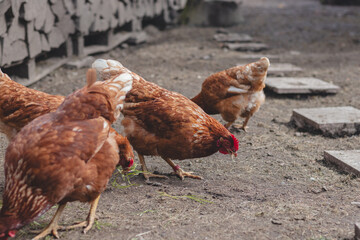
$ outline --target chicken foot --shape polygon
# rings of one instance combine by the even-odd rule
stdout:
[[[85,229],[83,231],[85,234],[91,229],[94,223],[95,219],[95,214],[98,204],[100,198],[100,194],[98,197],[91,202],[91,205],[88,216],[86,220],[86,221],[81,222],[70,226],[65,227],[61,227],[62,230],[68,230],[81,227],[85,227]]]
[[[242,125],[238,124],[232,126],[238,129],[241,129],[245,132],[247,132],[247,127],[248,129],[247,125],[249,120],[251,116],[247,116],[249,117],[246,117]],[[232,123],[229,125],[230,126]]]
[[[62,227],[59,227],[58,225],[58,221],[66,205],[66,203],[59,205],[57,210],[54,216],[48,226],[39,234],[33,238],[33,240],[37,240],[45,237],[50,234],[51,234],[56,237],[54,238],[59,238],[58,231],[56,231]]]
[[[163,158],[173,169],[175,174],[182,180],[184,180],[184,177],[188,177],[196,179],[204,179],[200,176],[192,174],[192,172],[185,172],[184,169],[183,171],[179,165],[175,165],[169,158]]]
[[[145,181],[149,181],[149,178],[152,177],[163,178],[167,179],[167,177],[163,175],[159,175],[151,173],[148,171],[145,161],[144,156],[138,153],[138,155],[142,169],[144,178],[147,180]]]

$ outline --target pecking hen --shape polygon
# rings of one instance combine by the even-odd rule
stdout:
[[[229,128],[239,116],[246,119],[239,128],[245,131],[249,120],[265,101],[265,95],[263,91],[268,68],[270,65],[268,58],[264,57],[258,61],[242,66],[237,66],[211,75],[203,82],[201,92],[191,100],[203,109],[207,114],[221,114],[222,118],[226,121],[225,127]]]
[[[110,130],[110,125],[118,118],[123,107],[125,95],[132,87],[132,76],[128,74],[122,74],[103,82],[96,82],[96,73],[95,69],[89,69],[87,75],[88,85],[68,96],[56,111],[40,116],[21,129],[19,133],[12,140],[7,148],[4,167],[5,171],[5,188],[3,194],[3,205],[0,212],[0,239],[6,239],[15,235],[17,230],[34,220],[34,218],[42,214],[55,204],[59,204],[57,211],[47,228],[33,239],[39,239],[51,233],[58,238],[58,220],[66,204],[73,201],[90,202],[91,207],[86,221],[68,228],[85,226],[84,232],[88,231],[93,225],[96,210],[100,196],[119,161],[119,154],[114,132]]]
[[[28,88],[10,79],[8,75],[3,73],[0,68],[0,131],[6,135],[9,141],[14,137],[16,133],[22,129],[27,124],[36,118],[47,113],[55,111],[64,100],[65,96],[51,95],[43,92]],[[134,154],[132,150],[129,142],[126,137],[124,137],[116,132],[112,127],[111,130],[116,136],[116,140],[120,150],[120,161],[119,163],[125,171],[129,169],[133,163]]]
[[[133,88],[126,96],[124,107],[122,111],[124,117],[122,124],[126,135],[134,149],[138,153],[140,162],[144,172],[144,177],[148,179],[159,175],[148,174],[144,158],[145,155],[158,156],[162,157],[173,169],[178,176],[182,179],[185,177],[200,178],[202,177],[183,171],[178,165],[175,165],[170,159],[179,160],[203,157],[208,156],[218,151],[221,153],[235,155],[238,148],[238,140],[221,124],[216,120],[208,115],[198,106],[189,99],[178,93],[164,89],[153,83],[147,81],[138,75],[132,72],[117,62],[117,66],[108,65],[109,61],[103,60],[102,67],[99,63],[97,69],[100,75],[105,80],[112,76],[127,73],[133,76]]]

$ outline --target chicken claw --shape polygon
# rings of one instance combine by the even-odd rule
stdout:
[[[70,226],[65,227],[61,227],[62,230],[67,230],[81,227],[85,227],[86,228],[82,231],[85,235],[92,227],[95,221],[95,215],[96,209],[100,198],[100,194],[91,204],[90,210],[87,218],[86,221],[81,222]]]
[[[50,234],[52,234],[55,238],[59,238],[58,232],[57,230],[61,228],[58,225],[58,221],[60,217],[60,216],[64,209],[66,205],[67,204],[60,204],[53,218],[48,226],[39,234],[32,239],[33,240],[37,240],[45,237]]]
[[[146,182],[152,183],[148,181],[150,177],[162,178],[166,179],[169,178],[163,175],[159,175],[152,173],[149,172],[146,165],[145,160],[143,155],[139,154],[138,155],[139,159],[142,169],[144,178],[146,179]]]
[[[185,172],[185,171],[181,169],[179,165],[177,165],[174,167],[174,171],[176,171],[172,174],[176,174],[181,180],[184,180],[184,177],[188,177],[196,179],[201,179],[199,180],[203,179],[202,177],[197,175],[193,175],[192,172]]]
[[[236,124],[236,125],[231,126],[236,129],[243,130],[245,132],[247,132],[248,127],[240,124]]]

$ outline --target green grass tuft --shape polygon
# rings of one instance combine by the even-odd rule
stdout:
[[[195,195],[188,195],[176,196],[168,194],[164,192],[159,192],[160,195],[165,197],[169,197],[175,199],[189,199],[200,203],[203,204],[209,203],[212,204],[213,202],[199,197]]]

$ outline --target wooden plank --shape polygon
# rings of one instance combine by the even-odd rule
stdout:
[[[55,26],[59,28],[62,33],[64,37],[68,37],[70,34],[74,34],[76,30],[75,26],[75,22],[72,19],[70,15],[66,14],[60,20],[59,18],[59,22],[57,22]]]
[[[328,151],[324,151],[324,159],[338,166],[341,170],[346,172],[351,173],[357,176],[360,176],[360,150],[356,150],[338,151],[332,151],[326,150]]]
[[[26,3],[26,0],[12,0],[11,3],[11,9],[14,16],[14,18],[19,18],[20,8],[25,1]]]
[[[37,31],[43,30],[45,24],[47,8],[48,8],[47,0],[39,0],[35,1],[28,1],[30,2],[36,2],[36,6],[35,3],[33,3],[34,5],[30,7],[34,7],[37,10],[35,14],[35,30],[39,30]]]
[[[351,135],[359,133],[360,129],[360,110],[349,106],[343,107],[334,107],[312,108],[306,108],[294,109],[292,114],[291,121],[293,121],[297,127],[312,130],[320,131],[323,135],[330,136],[338,136]]]
[[[14,79],[14,80],[21,84],[25,86],[28,86],[38,81],[44,77],[58,68],[65,64],[68,60],[67,58],[50,58],[45,61],[39,62],[35,62],[35,59],[30,59],[26,64],[25,62],[25,66],[28,76],[28,78],[11,77]]]
[[[25,40],[26,36],[26,32],[25,25],[21,22],[20,22],[18,18],[14,18],[8,31],[7,37],[10,42],[13,42],[19,40]]]
[[[58,48],[61,44],[65,42],[65,39],[60,29],[56,27],[54,27],[50,33],[48,35],[49,44],[51,48]]]
[[[52,4],[54,5],[51,5],[51,9],[52,11],[58,19],[62,19],[63,17],[66,13],[66,11],[65,6],[63,1],[57,1]]]
[[[5,15],[0,15],[0,36],[2,36],[5,32],[6,34],[7,29]]]
[[[321,93],[332,94],[336,93],[341,89],[337,86],[319,79],[313,78],[306,78],[284,77],[268,77],[266,80],[266,87],[279,94],[308,94]]]
[[[11,6],[11,0],[4,0],[0,2],[0,16],[3,16],[8,10]]]
[[[4,65],[2,63],[3,56],[2,55],[2,50],[3,46],[2,42],[3,44],[3,39],[0,38],[0,66]]]
[[[63,0],[64,5],[66,9],[66,12],[71,15],[74,15],[76,13],[75,6],[75,2],[74,4],[73,0]]]
[[[28,23],[26,28],[27,34],[27,45],[29,52],[29,57],[32,58],[36,57],[42,50],[41,42],[41,38],[40,33],[34,30],[34,23],[33,21]]]
[[[19,61],[21,61],[28,56],[28,52],[26,43],[22,40],[18,40],[11,42],[10,38],[9,38],[5,36],[3,43],[3,53],[2,60],[3,58],[2,64],[6,64],[9,65],[14,62]]]
[[[55,22],[55,17],[51,10],[49,5],[47,3],[47,6],[45,12],[45,21],[43,31],[48,34],[51,32],[54,26]]]

